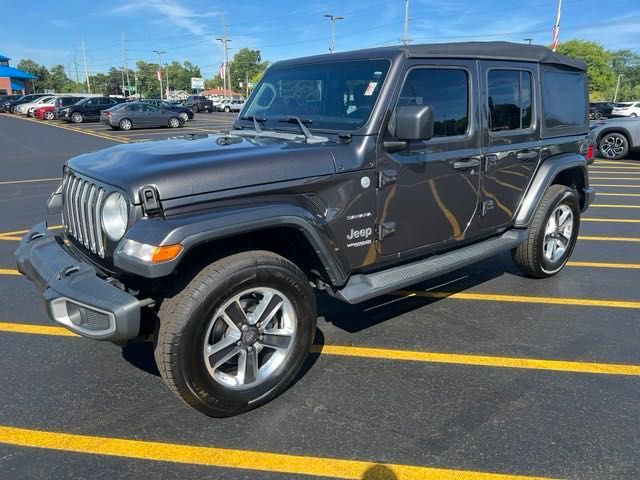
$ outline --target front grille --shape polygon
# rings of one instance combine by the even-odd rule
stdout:
[[[82,178],[67,170],[63,179],[63,223],[67,234],[75,239],[92,252],[104,259],[105,253],[105,240],[100,218],[102,206],[105,198],[105,191],[102,187]]]

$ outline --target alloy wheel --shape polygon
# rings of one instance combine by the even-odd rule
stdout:
[[[625,149],[625,143],[623,138],[617,135],[611,135],[606,137],[602,140],[601,147],[601,151],[605,157],[610,158],[616,158],[620,155],[622,155]]]
[[[547,260],[554,263],[563,257],[570,245],[573,231],[573,213],[570,207],[565,204],[560,204],[555,208],[550,216],[545,229],[543,251],[544,255]]]

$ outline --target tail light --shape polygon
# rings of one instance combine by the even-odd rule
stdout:
[[[594,153],[595,149],[594,146],[595,145],[589,144],[587,148],[587,151],[585,157],[587,161],[590,161],[594,159]]]

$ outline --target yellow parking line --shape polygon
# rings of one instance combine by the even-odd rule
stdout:
[[[58,128],[99,138],[116,141],[122,143],[128,143],[131,141],[125,137],[121,137],[117,138],[104,134],[100,134],[77,128],[66,126],[61,125],[56,123],[48,122],[43,122],[26,118],[22,118],[14,116],[6,118],[15,118],[20,120],[39,124],[40,125],[45,125],[51,127]]]
[[[4,332],[39,335],[58,336],[64,336],[79,337],[79,336],[63,327],[38,325],[18,323],[0,322],[0,332]]]
[[[589,208],[621,208],[636,209],[640,208],[640,205],[632,205],[612,204],[593,204],[589,206],[591,207]]]
[[[448,299],[518,303],[572,306],[601,307],[611,308],[640,309],[640,302],[636,301],[603,300],[574,298],[552,297],[526,296],[503,294],[488,294],[461,292],[456,293],[448,292],[426,291],[400,291],[394,292],[394,295],[398,295],[412,297],[416,296],[434,299]]]
[[[30,230],[27,229],[23,230],[13,231],[0,233],[0,238],[9,236],[20,235],[28,232]],[[57,225],[53,226],[49,226],[48,229],[50,230],[54,230],[63,228],[63,226],[61,225]]]
[[[0,241],[19,241],[23,238],[20,237],[6,236],[0,236]]]
[[[616,166],[622,165],[623,166],[627,166],[640,167],[640,162],[630,162],[618,161],[600,160],[596,160],[593,165],[600,165],[607,166],[611,165]]]
[[[590,177],[590,180],[619,180],[636,181],[640,180],[640,179],[636,178],[624,177]]]
[[[639,171],[620,171],[600,170],[596,170],[590,169],[590,173],[597,175],[598,174],[615,174],[636,175],[640,175],[640,169],[636,169]]]
[[[624,193],[604,192],[597,192],[597,196],[611,196],[632,197],[640,197],[640,194],[628,193]]]
[[[581,218],[582,223],[583,222],[594,222],[615,223],[640,223],[640,219],[618,219],[600,218],[585,217]]]
[[[0,185],[8,185],[15,184],[32,183],[44,182],[55,181],[59,181],[62,179],[58,178],[43,178],[41,179],[34,179],[20,180],[0,181]]]
[[[0,275],[8,275],[17,276],[21,275],[17,270],[13,269],[0,269]]]
[[[577,240],[586,241],[605,241],[626,242],[640,242],[640,237],[616,237],[594,236],[579,236]]]
[[[607,187],[626,188],[640,188],[640,185],[635,185],[615,184],[591,184],[592,187]]]
[[[640,163],[631,165],[626,164],[619,167],[617,164],[601,164],[597,163],[589,167],[589,171],[594,170],[604,169],[627,170],[640,170]]]
[[[297,475],[310,475],[343,479],[369,479],[382,480],[392,478],[400,480],[434,480],[438,479],[459,480],[544,480],[540,477],[528,477],[516,475],[478,472],[396,464],[382,464],[364,461],[241,450],[147,441],[84,435],[0,426],[0,443],[17,446],[78,453],[109,456],[225,468],[279,473]]]
[[[570,267],[579,267],[602,268],[627,269],[640,269],[640,264],[620,263],[612,263],[592,262],[570,261],[565,264]]]

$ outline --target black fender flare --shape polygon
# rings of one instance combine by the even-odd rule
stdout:
[[[142,218],[133,225],[122,240],[129,239],[144,244],[157,246],[179,244],[183,246],[183,252],[174,260],[158,264],[150,264],[120,253],[118,248],[114,257],[114,265],[122,270],[148,278],[158,278],[171,274],[187,252],[197,246],[207,242],[231,237],[235,235],[257,232],[275,227],[294,227],[302,232],[316,253],[323,266],[332,285],[341,286],[346,282],[349,272],[348,261],[336,247],[334,237],[325,218],[308,208],[300,201],[288,201],[278,200],[209,210],[165,218]]]
[[[578,169],[582,177],[582,183],[585,189],[585,194],[590,193],[588,177],[587,162],[584,156],[576,153],[566,153],[552,156],[544,160],[540,165],[535,173],[533,178],[516,214],[514,226],[518,228],[524,228],[528,226],[543,196],[554,180],[561,172],[572,169]],[[586,195],[586,203],[590,202],[590,195]],[[584,209],[588,208],[588,204],[584,204]]]

